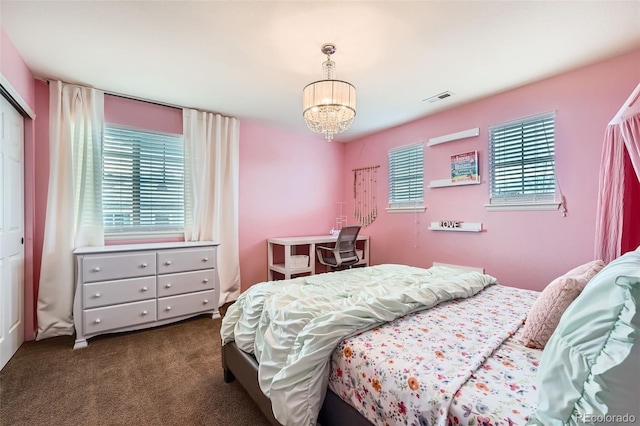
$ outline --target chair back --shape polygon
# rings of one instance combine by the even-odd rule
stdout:
[[[355,245],[358,234],[362,226],[354,225],[352,226],[343,226],[341,229],[337,239],[335,247],[341,251],[346,251],[353,250],[353,255],[356,255],[355,249]]]
[[[361,227],[359,226],[343,226],[337,238],[335,245],[331,247],[319,245],[316,245],[316,250],[317,258],[320,263],[329,267],[334,271],[349,268],[360,260],[357,255],[356,246],[357,237]]]

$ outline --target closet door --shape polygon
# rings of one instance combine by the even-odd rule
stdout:
[[[6,364],[24,341],[24,178],[24,119],[5,98],[0,95],[0,190],[1,194],[0,209],[0,370]]]

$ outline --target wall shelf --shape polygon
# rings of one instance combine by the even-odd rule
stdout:
[[[435,231],[441,231],[464,232],[482,232],[482,223],[473,223],[454,221],[442,221],[438,222],[432,222],[428,229]]]
[[[427,146],[431,146],[439,144],[467,138],[474,137],[479,135],[479,127],[470,129],[445,135],[429,139]]]
[[[427,187],[432,188],[448,187],[455,186],[476,185],[481,183],[481,179],[479,175],[477,180],[453,182],[449,179],[432,180]]]

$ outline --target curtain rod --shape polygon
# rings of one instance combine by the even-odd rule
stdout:
[[[90,87],[103,92],[109,95],[123,98],[147,103],[177,109],[192,108],[173,104],[165,103],[144,98],[113,92],[102,89],[96,87],[90,86]],[[35,77],[35,78],[45,82],[48,84],[55,80],[39,77]],[[210,111],[206,110],[199,110],[201,111],[210,112],[214,114],[219,114],[225,116],[227,116],[219,112]],[[75,84],[73,83],[66,83],[69,84]],[[228,117],[231,118],[236,118],[234,117]]]

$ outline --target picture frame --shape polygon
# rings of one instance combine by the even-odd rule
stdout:
[[[478,152],[476,149],[475,151],[471,151],[455,154],[451,156],[451,183],[474,182],[478,182],[480,178],[478,160]]]

